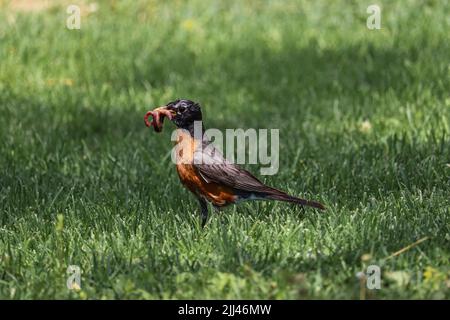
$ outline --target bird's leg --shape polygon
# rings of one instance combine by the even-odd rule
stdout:
[[[208,207],[207,203],[203,198],[199,198],[199,202],[201,210],[201,225],[203,229],[207,221],[208,215]]]

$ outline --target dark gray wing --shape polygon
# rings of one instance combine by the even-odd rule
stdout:
[[[323,210],[325,208],[321,203],[291,196],[282,191],[265,185],[249,172],[242,168],[226,160],[218,149],[216,149],[211,143],[203,142],[203,148],[194,152],[194,166],[202,178],[208,183],[213,182],[232,188],[236,193],[244,198],[255,196],[258,198],[263,198],[294,203],[304,206],[309,206]]]
[[[235,164],[232,163],[225,159],[220,151],[211,144],[213,143],[205,142],[203,144],[203,148],[194,152],[194,166],[203,179],[207,182],[215,182],[234,189],[247,192],[268,193],[276,192],[277,190],[269,187],[264,184],[249,172]]]

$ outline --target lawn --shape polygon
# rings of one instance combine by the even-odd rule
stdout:
[[[325,299],[450,298],[450,263],[450,5],[444,1],[377,1],[382,8],[381,30],[369,30],[366,25],[368,1],[97,1],[0,1],[0,299],[70,298],[77,299],[171,299],[190,298]],[[181,186],[170,158],[172,125],[167,122],[161,135],[143,126],[144,112],[177,98],[188,98],[201,103],[207,128],[275,128],[280,130],[279,173],[261,180],[296,195],[321,201],[329,208],[324,212],[298,208],[286,203],[264,202],[244,203],[213,215],[204,230],[200,229],[196,199]],[[367,290],[356,275],[372,264],[381,267],[381,289]],[[81,5],[81,30],[66,29],[67,3]],[[81,290],[69,290],[66,286],[68,265],[81,267]],[[258,175],[259,165],[250,165],[246,168]]]

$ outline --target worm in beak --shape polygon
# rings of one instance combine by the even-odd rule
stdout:
[[[164,118],[165,117],[169,118],[170,121],[173,117],[173,115],[170,110],[168,110],[166,106],[162,106],[155,109],[146,113],[144,117],[145,125],[148,127],[153,126],[155,131],[157,132],[161,132],[163,124]],[[148,117],[152,116],[152,120],[150,123]]]

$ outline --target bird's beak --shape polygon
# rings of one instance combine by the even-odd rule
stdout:
[[[173,109],[172,111],[171,108],[167,106],[162,106],[150,111],[148,111],[144,117],[144,120],[147,127],[153,126],[156,132],[161,132],[162,130],[163,123],[164,117],[168,117],[170,121],[176,113]],[[151,115],[153,119],[150,123],[148,119]]]
[[[155,112],[165,116],[171,120],[176,113],[173,109],[173,108],[166,106],[162,106],[153,110],[153,112]]]

